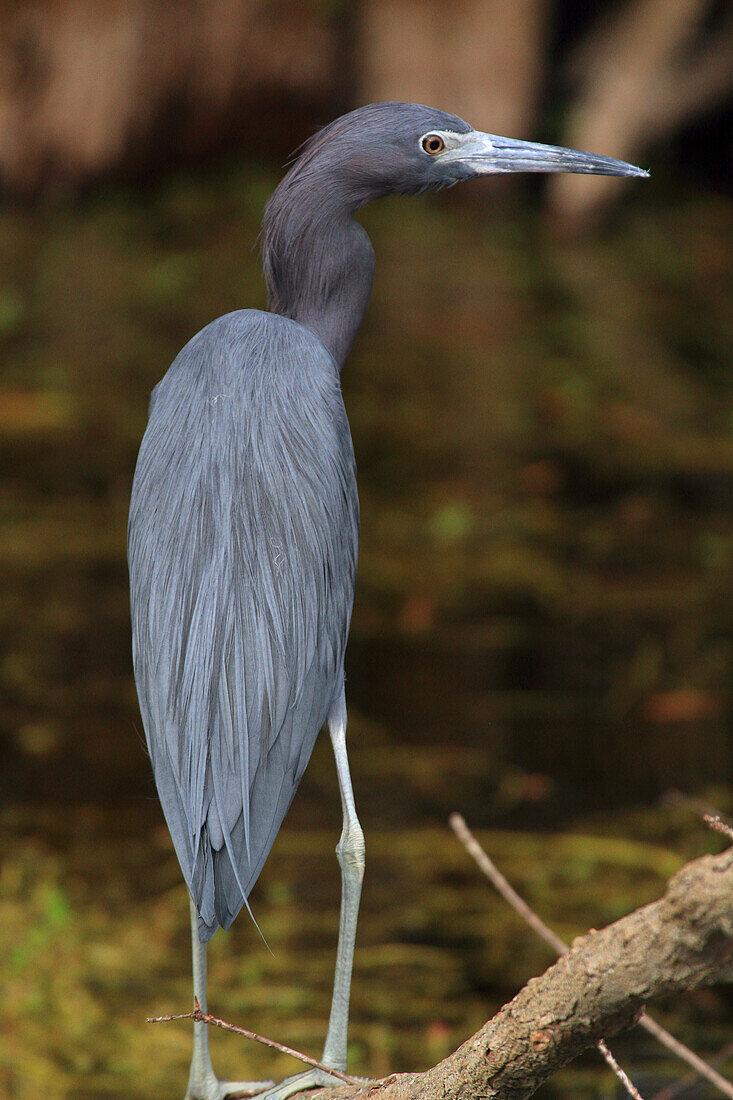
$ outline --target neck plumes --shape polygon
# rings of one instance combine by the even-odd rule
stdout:
[[[272,195],[265,212],[262,236],[263,265],[268,289],[270,309],[303,325],[319,337],[341,367],[349,351],[368,305],[374,274],[374,253],[366,231],[352,218],[358,202],[349,199],[345,187],[336,186],[334,178],[318,171],[318,164],[297,162]]]

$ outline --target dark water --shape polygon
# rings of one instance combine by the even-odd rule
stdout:
[[[555,240],[521,209],[462,206],[451,196],[437,203],[385,204],[365,215],[379,257],[374,303],[343,378],[359,466],[363,537],[348,673],[354,781],[370,854],[354,995],[353,1068],[373,1074],[427,1064],[446,1054],[549,958],[478,879],[444,826],[453,808],[483,829],[494,857],[563,935],[609,921],[656,895],[683,859],[716,846],[687,809],[657,807],[672,785],[730,805],[732,513],[730,207],[713,196],[630,203],[613,228],[583,242]],[[252,245],[270,178],[248,168],[208,181],[174,180],[145,199],[118,191],[77,210],[0,211],[0,446],[3,592],[0,598],[0,827],[0,966],[7,1031],[0,1035],[0,1096],[159,1097],[182,1094],[188,1039],[184,1025],[145,1026],[145,1015],[184,1007],[188,1000],[185,898],[150,780],[131,678],[124,539],[128,490],[150,390],[185,339],[215,314],[264,299]],[[320,744],[257,890],[256,913],[275,955],[271,956],[244,918],[212,947],[213,1002],[220,1013],[317,1054],[325,1024],[336,925],[338,798],[327,744]],[[706,1054],[730,1037],[729,1004],[712,991],[661,1009]],[[547,1096],[613,1095],[591,1058],[546,1089]],[[220,1058],[253,1074],[290,1072],[290,1064],[222,1036]],[[621,1047],[641,1074],[675,1074],[644,1041],[628,1038]]]

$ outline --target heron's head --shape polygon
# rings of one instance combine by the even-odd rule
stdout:
[[[341,189],[350,205],[357,206],[387,194],[415,194],[428,190],[436,190],[476,176],[512,172],[562,172],[645,177],[646,172],[622,161],[578,151],[500,137],[476,130],[456,116],[421,105],[397,102],[382,102],[361,107],[337,119],[308,142],[291,173],[308,176],[315,171],[323,183]]]

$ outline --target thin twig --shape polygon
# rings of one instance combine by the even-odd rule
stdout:
[[[619,1064],[604,1040],[600,1040],[596,1045],[599,1051],[609,1066],[634,1100],[643,1100],[635,1086],[624,1070]]]
[[[482,871],[490,880],[500,894],[523,918],[537,934],[559,955],[565,954],[569,949],[568,945],[547,926],[519,895],[495,865],[468,827],[462,815],[454,813],[449,816],[449,823],[455,834]],[[622,1083],[634,1100],[644,1100],[626,1073],[622,1069],[603,1039],[596,1045],[604,1059]]]
[[[726,823],[719,814],[705,814],[702,819],[706,824],[716,831],[727,837],[729,840],[733,841],[733,827]]]
[[[669,1050],[686,1063],[700,1076],[706,1079],[722,1093],[733,1099],[733,1084],[716,1071],[711,1065],[682,1043],[647,1014],[643,1013],[637,1023]]]
[[[514,890],[478,842],[460,814],[452,813],[448,822],[458,838],[479,867],[509,904],[519,913],[538,935],[560,955],[565,954],[569,949],[568,945],[552,931]],[[733,1100],[733,1085],[702,1059],[668,1032],[644,1012],[637,1021],[639,1025],[704,1078]]]
[[[653,1096],[650,1100],[673,1100],[685,1092],[694,1085],[698,1078],[698,1074],[695,1073],[685,1074],[683,1078],[664,1087]],[[724,1047],[711,1059],[711,1063],[717,1065],[721,1065],[727,1061],[733,1054],[733,1043],[729,1043]]]
[[[182,1019],[191,1019],[195,1022],[203,1022],[243,1036],[290,1056],[326,1073],[348,1084],[358,1084],[362,1079],[358,1077],[348,1075],[338,1070],[331,1068],[299,1051],[247,1029],[234,1025],[201,1010],[198,1000],[195,998],[195,1008],[190,1012],[147,1018],[148,1023],[166,1022]]]
[[[565,954],[569,949],[568,945],[551,929],[540,918],[518,894],[499,870],[479,843],[460,814],[454,813],[449,816],[449,824],[464,847],[476,862],[480,869],[490,880],[497,890],[512,907],[517,911],[536,933],[559,955]]]
[[[708,824],[707,817],[713,817],[718,819],[725,824],[731,826],[733,822],[723,814],[715,807],[703,800],[676,789],[671,789],[661,798],[661,804],[671,806],[681,806],[696,815]]]

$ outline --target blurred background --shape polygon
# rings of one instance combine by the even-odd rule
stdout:
[[[450,810],[461,811],[519,890],[568,939],[654,898],[685,859],[722,846],[698,821],[697,804],[733,810],[731,723],[733,484],[732,330],[733,8],[720,0],[314,0],[296,5],[274,0],[5,0],[0,9],[0,558],[4,577],[0,605],[0,1097],[151,1100],[183,1096],[190,1050],[187,1024],[146,1025],[145,1016],[189,1007],[188,902],[150,777],[131,671],[124,533],[131,480],[150,391],[184,342],[210,319],[234,308],[266,304],[256,244],[263,206],[297,143],[341,111],[373,99],[411,99],[455,112],[487,131],[578,147],[638,162],[653,172],[649,182],[571,176],[483,181],[434,197],[387,200],[362,212],[378,256],[373,304],[342,376],[359,468],[363,529],[358,591],[347,665],[353,779],[367,842],[367,870],[355,970],[351,1068],[375,1076],[441,1059],[552,959],[478,876],[445,824]],[[211,1010],[317,1056],[325,1033],[337,929],[339,801],[328,742],[322,739],[251,901],[271,954],[245,915],[210,947]],[[722,987],[658,1006],[658,1016],[704,1057],[731,1056],[733,997]],[[613,1047],[648,1099],[683,1075],[683,1068],[635,1033]],[[294,1071],[293,1062],[232,1036],[213,1036],[215,1063],[224,1075],[277,1076]],[[616,1083],[592,1055],[542,1089],[543,1098],[618,1096]],[[699,1083],[674,1096],[712,1097]]]

